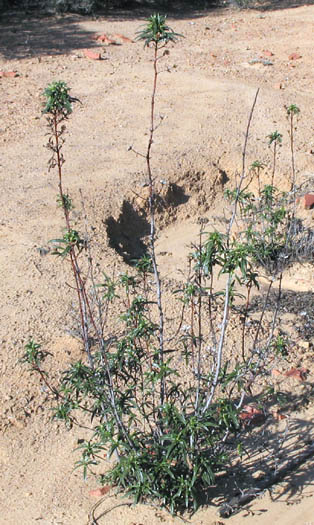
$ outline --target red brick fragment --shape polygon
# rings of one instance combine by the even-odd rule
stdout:
[[[18,75],[18,73],[14,71],[0,71],[0,77],[11,78],[17,77]]]
[[[288,60],[296,60],[302,58],[302,56],[298,53],[293,53],[291,54],[290,54],[288,58],[290,59]]]
[[[86,57],[93,60],[101,60],[101,53],[99,52],[95,52],[88,49],[84,49],[83,51],[85,56]]]
[[[298,369],[294,368],[289,369],[291,370],[286,371],[284,375],[287,377],[291,377],[297,379],[297,380],[302,382],[303,381],[306,379],[307,369],[301,368]]]
[[[106,34],[102,34],[102,35],[97,36],[96,39],[99,42],[101,42],[108,45],[112,44],[116,44],[116,41],[109,38]]]
[[[239,415],[239,419],[242,420],[243,424],[246,425],[254,423],[254,424],[258,424],[264,422],[265,418],[265,414],[261,410],[256,407],[252,405],[244,405],[243,409]]]
[[[270,50],[263,50],[263,55],[269,57],[270,57],[274,56],[274,52],[273,54]]]
[[[103,496],[110,491],[110,486],[104,486],[104,487],[92,490],[89,491],[89,495],[92,497],[94,497],[99,498]]]
[[[279,421],[287,418],[287,416],[283,414],[278,411],[273,411],[272,414],[275,419],[279,420]]]
[[[306,210],[310,210],[310,209],[314,208],[314,194],[311,194],[309,193],[304,196],[304,207]]]

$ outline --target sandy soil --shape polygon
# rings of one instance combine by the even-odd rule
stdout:
[[[145,180],[145,167],[142,158],[128,151],[129,146],[144,152],[147,136],[152,76],[151,55],[140,43],[101,46],[91,38],[96,34],[122,34],[131,39],[148,13],[120,13],[115,16],[93,19],[78,17],[28,19],[11,14],[2,18],[0,38],[0,71],[17,71],[16,78],[0,77],[1,207],[0,238],[1,369],[0,402],[1,524],[81,525],[87,523],[88,512],[94,502],[88,492],[96,486],[92,478],[84,482],[80,472],[71,470],[78,454],[72,451],[84,434],[83,430],[65,431],[63,427],[50,423],[50,415],[44,403],[46,394],[36,378],[18,363],[26,343],[32,336],[54,354],[60,369],[81,355],[80,345],[73,336],[72,291],[63,284],[71,279],[68,269],[47,253],[50,239],[58,237],[62,226],[61,215],[56,212],[57,176],[47,172],[46,125],[41,113],[43,89],[53,80],[63,79],[72,89],[71,94],[80,99],[69,122],[64,152],[66,185],[77,203],[77,216],[80,221],[80,188],[83,193],[90,223],[95,229],[95,244],[102,270],[124,262],[114,249],[114,237],[121,231],[108,229],[108,217],[132,230],[146,225],[134,225],[131,216],[123,216],[123,199],[132,199],[135,206]],[[298,180],[304,183],[303,189],[314,191],[313,66],[314,6],[303,6],[298,8],[267,11],[218,10],[205,13],[187,13],[169,20],[174,29],[185,36],[164,59],[157,100],[157,112],[165,118],[156,135],[154,146],[154,169],[159,179],[177,183],[182,189],[182,197],[159,221],[161,226],[157,244],[162,274],[178,279],[191,243],[199,231],[199,220],[205,217],[210,225],[217,226],[224,211],[222,197],[223,188],[232,184],[241,164],[241,151],[249,112],[258,86],[260,91],[251,129],[247,163],[259,159],[267,163],[272,157],[265,137],[277,128],[285,137],[280,152],[277,183],[283,188],[287,187],[290,174],[290,154],[284,106],[295,102],[301,110],[296,139]],[[271,493],[265,495],[228,520],[232,524],[249,523],[314,524],[314,461],[310,460]],[[287,388],[301,394],[304,387],[313,395],[313,274],[308,266],[299,266],[285,276],[284,284],[288,308],[281,315],[281,323],[300,328],[294,362],[309,369],[306,386],[290,382]],[[290,408],[288,435],[282,452],[293,457],[313,438],[313,396],[305,397],[307,402]],[[98,522],[107,524],[138,525],[180,524],[181,520],[149,506],[139,505],[135,507],[120,506]],[[201,509],[188,521],[195,525],[216,525],[226,522],[217,516],[217,507],[223,498],[219,495],[213,505]],[[95,61],[84,57],[85,48],[100,51],[103,59]],[[272,435],[285,435],[286,421],[273,424]],[[313,224],[313,211],[303,211],[301,198],[300,212],[308,224]],[[121,501],[114,497],[109,497],[98,512]],[[295,52],[300,58],[288,58]]]

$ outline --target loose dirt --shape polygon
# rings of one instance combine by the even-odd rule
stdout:
[[[96,488],[93,478],[83,482],[81,472],[72,469],[78,453],[74,451],[85,430],[68,430],[50,422],[50,414],[45,404],[47,394],[37,378],[18,362],[31,336],[53,354],[60,370],[82,355],[81,346],[74,336],[73,293],[69,269],[50,255],[49,240],[60,236],[62,217],[56,210],[57,181],[55,172],[47,170],[48,150],[44,148],[47,130],[45,119],[41,114],[43,89],[53,80],[64,80],[71,88],[71,94],[80,100],[67,124],[64,173],[66,186],[74,198],[78,223],[82,223],[81,189],[89,219],[88,227],[94,229],[94,245],[101,270],[108,272],[127,264],[128,259],[138,255],[147,233],[147,224],[136,214],[142,205],[146,179],[144,159],[128,149],[145,152],[149,122],[149,106],[152,87],[152,56],[140,43],[129,42],[115,35],[123,35],[131,40],[149,12],[122,13],[97,19],[74,16],[34,19],[13,14],[2,17],[0,40],[0,71],[15,71],[18,76],[0,75],[0,139],[1,143],[0,244],[1,364],[0,403],[1,524],[85,525],[93,502],[88,490]],[[222,228],[228,211],[222,197],[225,188],[232,187],[242,162],[241,154],[248,117],[257,88],[260,92],[250,131],[247,164],[258,159],[270,165],[271,155],[266,136],[277,129],[284,135],[280,150],[276,183],[283,189],[288,187],[291,172],[288,127],[284,105],[297,104],[301,111],[296,133],[296,159],[298,178],[305,191],[314,191],[313,66],[314,6],[303,6],[298,8],[260,11],[217,10],[185,14],[169,19],[169,25],[184,36],[162,61],[157,100],[157,114],[163,118],[153,145],[153,167],[168,206],[159,212],[157,248],[161,274],[177,281],[186,269],[186,257],[204,219],[207,227]],[[298,265],[284,276],[285,311],[280,312],[280,321],[295,337],[293,364],[309,369],[306,385],[290,378],[285,387],[303,401],[290,407],[289,420],[273,422],[268,435],[270,450],[274,451],[279,438],[285,439],[281,454],[293,457],[313,440],[313,317],[313,275],[311,267]],[[231,524],[250,523],[279,523],[283,525],[313,523],[314,461],[310,460],[277,487],[228,520]],[[99,523],[129,525],[180,524],[181,520],[151,506],[119,507],[100,519]],[[225,523],[216,513],[223,498],[221,493],[210,506],[204,506],[188,521],[195,525],[211,525]],[[258,457],[247,458],[247,470],[262,468],[263,453],[257,450]],[[313,210],[304,211],[301,197],[298,211],[309,225],[313,225]],[[122,501],[109,495],[95,515]],[[94,36],[104,34],[117,41],[116,45],[94,40]],[[85,49],[101,54],[101,61],[86,57]]]

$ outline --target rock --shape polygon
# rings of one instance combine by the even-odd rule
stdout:
[[[265,478],[265,474],[264,471],[260,470],[258,470],[252,473],[252,478],[255,480],[260,480],[264,478]]]
[[[310,343],[307,341],[299,341],[298,346],[303,349],[307,351],[308,349],[309,351]]]
[[[282,419],[287,419],[287,416],[284,414],[280,413],[280,411],[276,410],[272,412],[272,416],[275,417],[273,418],[279,421],[284,420]]]
[[[110,486],[105,486],[94,490],[90,490],[89,493],[90,496],[93,497],[99,498],[103,496],[110,491]]]
[[[304,207],[306,210],[310,210],[310,209],[314,208],[314,194],[307,193],[309,194],[304,195]]]
[[[274,52],[273,54],[270,50],[263,50],[263,55],[269,57],[270,57],[274,56]]]
[[[273,64],[273,62],[267,59],[259,58],[255,58],[247,62],[251,65],[258,64],[263,64],[265,66],[272,66]]]
[[[305,381],[308,370],[304,368],[291,368],[291,369],[286,371],[284,374],[287,377],[296,379],[301,382]]]
[[[302,56],[298,53],[293,53],[291,54],[290,54],[288,58],[290,59],[288,60],[296,60],[302,58]]]
[[[266,418],[264,412],[253,405],[244,405],[243,409],[239,415],[239,419],[241,420],[244,425],[255,424],[259,424],[264,422]]]
[[[101,53],[99,52],[95,52],[88,49],[84,49],[83,52],[85,57],[86,57],[93,60],[101,60]]]
[[[11,78],[13,78],[19,76],[17,72],[13,71],[0,71],[0,77]]]
[[[97,35],[96,40],[99,42],[101,42],[108,45],[112,44],[116,44],[116,41],[109,38],[106,34],[103,34],[98,36]]]

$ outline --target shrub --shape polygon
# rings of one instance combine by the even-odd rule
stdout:
[[[268,373],[269,361],[274,354],[285,356],[286,348],[275,332],[283,271],[301,255],[313,260],[313,250],[295,250],[297,236],[304,240],[305,229],[296,228],[295,207],[295,170],[292,177],[293,187],[290,193],[280,192],[271,184],[261,187],[259,175],[263,165],[257,160],[247,173],[245,161],[250,124],[257,99],[257,92],[250,115],[243,152],[243,169],[236,188],[225,193],[231,208],[231,218],[226,232],[205,232],[202,225],[199,238],[190,255],[188,281],[170,292],[177,297],[176,319],[169,322],[166,316],[164,283],[160,276],[155,250],[155,215],[156,189],[151,160],[153,140],[156,131],[155,100],[159,74],[158,65],[169,42],[175,43],[179,37],[167,24],[165,16],[153,15],[137,36],[153,54],[153,88],[151,100],[149,135],[145,157],[149,186],[149,211],[150,229],[148,253],[129,270],[114,277],[104,273],[104,281],[97,284],[88,245],[79,232],[72,227],[72,199],[63,189],[63,146],[66,129],[65,124],[71,114],[74,101],[65,82],[55,82],[45,89],[46,104],[45,108],[50,134],[48,146],[52,153],[49,168],[57,168],[59,193],[58,203],[64,214],[65,230],[61,238],[54,240],[54,254],[71,264],[77,297],[81,332],[86,358],[74,363],[64,371],[59,387],[51,386],[41,364],[45,355],[33,339],[26,346],[24,358],[46,383],[56,398],[54,418],[63,421],[70,427],[84,414],[91,418],[92,434],[80,446],[81,456],[75,467],[82,467],[85,477],[106,456],[115,455],[116,461],[99,479],[102,484],[107,484],[131,495],[135,502],[155,500],[173,513],[199,506],[202,495],[214,481],[216,473],[227,463],[231,445],[235,450],[241,439],[241,411],[246,395],[263,394],[263,379]],[[253,330],[247,323],[253,289],[259,287],[261,268],[269,275],[269,284],[258,321]],[[238,348],[231,360],[225,355],[231,319],[237,322],[241,332]],[[267,330],[264,322],[272,287],[276,279],[280,285]],[[218,290],[215,282],[217,274],[225,276],[225,287]],[[249,184],[254,175],[258,178],[258,193],[250,191]],[[276,151],[274,146],[272,184],[275,177]],[[233,233],[236,218],[241,226],[237,234]],[[83,254],[88,252],[86,268]]]
[[[57,13],[73,12],[85,14],[89,14],[94,11],[97,6],[97,0],[52,0],[51,6]]]

